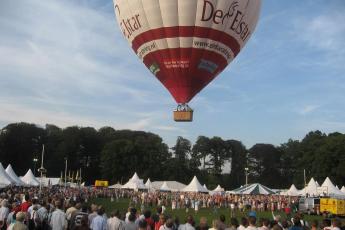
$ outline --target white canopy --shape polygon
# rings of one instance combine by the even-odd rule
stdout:
[[[160,191],[172,191],[171,187],[170,189],[166,181],[164,181],[164,182],[160,188]]]
[[[300,193],[300,191],[296,188],[294,184],[292,184],[289,189],[289,190],[283,193],[283,195],[292,196],[298,196]]]
[[[158,190],[161,188],[164,183],[165,182],[166,182],[169,188],[173,191],[181,191],[184,187],[185,189],[186,185],[177,181],[156,181],[152,182],[152,185],[153,189]]]
[[[143,182],[143,180],[138,177],[137,173],[135,173],[129,181],[120,188],[127,189],[131,189],[136,190],[143,189],[147,189]]]
[[[183,187],[182,191],[187,192],[203,192],[208,193],[208,190],[207,190],[201,185],[196,176],[194,176],[192,180],[189,185],[187,185],[184,189]]]
[[[115,183],[117,184],[114,184],[108,187],[108,188],[115,189],[119,189],[123,186],[119,183]]]
[[[311,178],[311,179],[306,187],[300,191],[300,195],[304,195],[304,196],[308,194],[310,196],[317,196],[318,194],[318,190],[317,192],[319,185],[318,187],[314,179],[315,178]]]
[[[205,183],[203,186],[208,192],[209,190],[206,185]]]
[[[328,176],[323,183],[321,187],[326,188],[324,192],[327,194],[325,195],[345,195],[345,194],[335,187],[329,178]]]
[[[32,169],[29,169],[26,174],[22,177],[21,176],[21,180],[26,184],[24,185],[31,186],[39,186],[40,182],[36,179],[31,170]]]
[[[24,185],[23,180],[22,182],[18,176],[17,176],[12,167],[11,164],[9,164],[6,169],[7,170],[5,170],[8,175],[12,180],[16,186],[22,186]]]
[[[155,190],[155,189],[150,179],[149,177],[145,184],[145,186],[149,191],[150,192],[156,191]]]
[[[7,174],[1,163],[0,164],[0,188],[3,188],[9,185],[14,184],[15,184],[15,183],[11,177]]]
[[[342,186],[341,190],[345,195],[345,186]]]
[[[212,191],[215,192],[224,192],[224,189],[219,185]]]
[[[62,181],[61,182],[61,178],[54,178],[46,177],[42,177],[42,186],[46,187],[55,185],[59,185]],[[39,181],[40,183],[41,179],[40,177],[39,177],[35,177],[37,181]]]

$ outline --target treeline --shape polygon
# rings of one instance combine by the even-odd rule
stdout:
[[[144,179],[149,178],[153,181],[158,180],[176,180],[187,184],[195,174],[201,181],[213,189],[218,183],[228,189],[232,189],[244,184],[248,172],[248,182],[258,182],[273,188],[286,188],[293,183],[300,188],[304,185],[303,171],[306,171],[307,181],[312,176],[321,183],[328,175],[335,184],[345,185],[345,135],[340,133],[334,133],[327,135],[319,131],[310,132],[301,141],[291,140],[279,146],[268,144],[256,144],[248,150],[239,140],[225,140],[219,137],[210,137],[200,136],[194,144],[182,137],[178,137],[174,146],[170,149],[157,134],[142,131],[116,130],[110,127],[104,127],[97,130],[91,127],[69,127],[62,129],[54,125],[48,125],[41,127],[26,123],[12,123],[1,129],[0,136],[0,162],[6,167],[10,162],[18,175],[24,175],[28,168],[36,169],[40,167],[42,145],[45,144],[45,152],[44,165],[50,177],[59,177],[65,168],[65,158],[68,163],[68,171],[76,171],[81,169],[83,180],[89,183],[93,183],[95,179],[107,179],[113,183],[117,182],[124,183],[135,171]]]

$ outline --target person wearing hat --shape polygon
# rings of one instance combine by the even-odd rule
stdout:
[[[16,215],[16,222],[13,226],[13,230],[28,230],[27,224],[26,226],[24,223],[24,221],[26,217],[26,214],[23,212],[18,212]]]

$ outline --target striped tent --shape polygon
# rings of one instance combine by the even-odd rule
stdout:
[[[275,194],[275,192],[271,189],[265,186],[258,183],[253,183],[255,184],[249,184],[241,187],[234,190],[232,191],[236,194],[243,194],[260,195],[258,194],[264,195]]]

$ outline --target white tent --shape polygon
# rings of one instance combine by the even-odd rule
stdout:
[[[151,192],[155,191],[155,187],[154,189],[153,185],[151,181],[149,177],[145,184],[145,187]]]
[[[208,193],[208,190],[207,190],[201,185],[196,176],[194,176],[192,180],[189,185],[187,185],[184,189],[183,187],[182,191],[187,192],[201,192]]]
[[[39,186],[40,184],[40,182],[36,179],[31,170],[32,169],[29,169],[26,174],[22,177],[20,179],[26,184],[24,185],[31,186]]]
[[[203,186],[208,192],[209,190],[206,185],[205,183]]]
[[[243,194],[260,195],[258,194],[264,195],[275,194],[275,192],[271,189],[265,186],[258,183],[253,183],[255,184],[250,184],[243,186],[232,191],[233,193],[238,194]]]
[[[133,178],[130,178],[128,182],[121,187],[123,189],[131,189],[136,190],[143,189],[147,189],[143,182],[143,180],[138,177],[137,173],[136,173],[131,177]]]
[[[224,192],[224,188],[223,188],[219,185],[212,191],[215,192]]]
[[[286,190],[288,191],[282,193],[282,195],[293,196],[298,196],[300,193],[300,191],[296,188],[294,184],[292,184],[289,189],[290,190]]]
[[[11,164],[9,164],[6,169],[7,170],[5,170],[8,175],[12,180],[16,186],[22,186],[24,185],[23,180],[22,182],[18,176],[17,176],[12,167]]]
[[[304,189],[300,190],[300,195],[302,195],[306,196],[308,194],[310,196],[317,196],[318,194],[318,190],[317,192],[319,185],[318,187],[314,179],[315,178],[311,178],[308,184]]]
[[[108,188],[113,189],[119,189],[123,186],[119,183],[115,183],[117,184],[114,184],[108,187]]]
[[[2,188],[12,184],[16,184],[15,183],[11,177],[7,174],[1,163],[0,164],[0,188]]]
[[[325,190],[324,193],[327,193],[324,195],[345,195],[345,194],[335,187],[329,178],[328,176],[323,183],[321,187],[326,189]]]
[[[320,188],[320,183],[319,185],[318,181],[315,181],[315,182],[318,188],[319,186]]]
[[[57,178],[43,177],[42,178],[42,182],[41,179],[40,177],[35,177],[38,182],[40,182],[41,181],[42,183],[42,186],[46,187],[51,186],[58,185],[62,183],[61,178]]]
[[[181,191],[185,186],[186,188],[186,185],[177,181],[156,181],[152,182],[152,185],[153,189],[158,190],[161,188],[164,183],[165,182],[166,182],[169,188],[173,191]]]
[[[345,186],[342,186],[341,190],[345,195]]]
[[[169,192],[167,191],[172,191],[171,187],[170,189],[169,187],[166,181],[165,181],[160,188],[160,191],[164,191]]]

